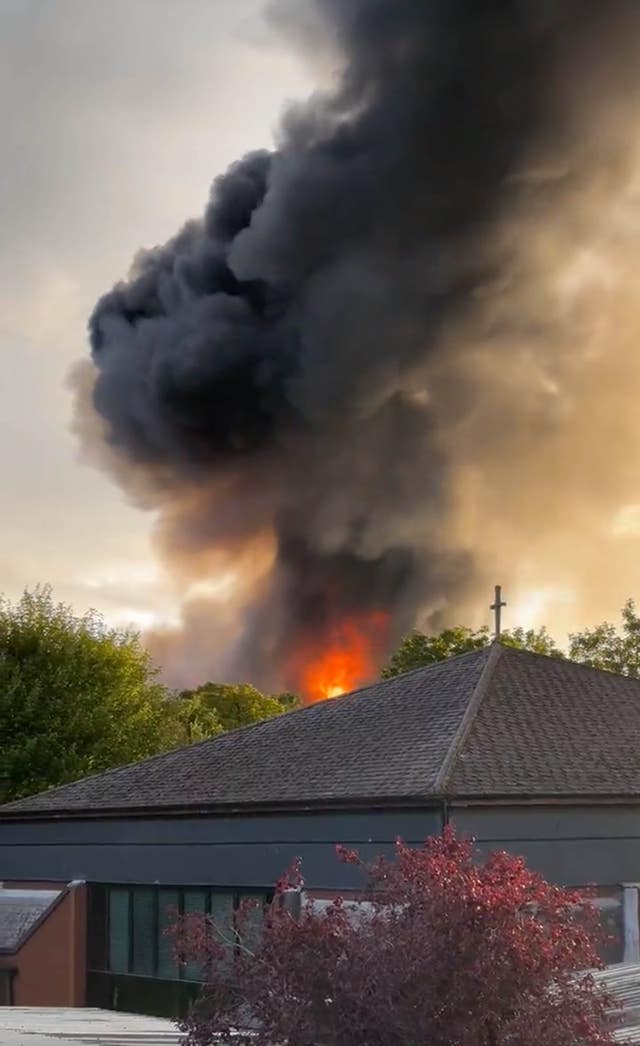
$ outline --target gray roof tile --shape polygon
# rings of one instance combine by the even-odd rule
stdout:
[[[0,889],[0,952],[13,953],[19,948],[36,924],[45,914],[60,896],[60,891],[5,889]]]
[[[640,681],[555,658],[502,648],[487,688],[446,783],[447,790],[456,795],[621,795],[640,795]]]

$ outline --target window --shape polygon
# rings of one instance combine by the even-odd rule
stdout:
[[[158,938],[156,905],[157,891],[152,888],[135,888],[131,893],[132,904],[131,935],[132,954],[131,965],[131,972],[141,975],[153,976],[156,968],[156,947]]]
[[[158,930],[158,958],[157,977],[173,980],[179,979],[180,973],[178,966],[173,956],[173,941],[166,931],[176,922],[180,912],[180,891],[164,889],[159,891],[158,900],[159,915]]]
[[[109,891],[109,905],[108,909],[109,929],[109,970],[119,973],[127,972],[129,968],[129,890],[116,888]]]
[[[95,884],[90,887],[88,929],[88,966],[89,973],[119,975],[194,983],[202,979],[201,972],[197,964],[178,965],[173,956],[173,940],[166,932],[182,914],[209,914],[220,930],[228,926],[230,942],[234,940],[234,913],[244,897],[260,903],[250,914],[250,935],[253,940],[262,919],[264,905],[272,895],[265,893],[220,890],[206,887],[104,886]]]
[[[255,946],[259,938],[264,917],[264,910],[266,899],[264,895],[254,894],[246,894],[243,899],[252,902],[252,906],[248,908],[244,919],[243,930],[242,943],[244,947],[250,950]]]
[[[185,890],[183,897],[183,911],[184,915],[203,915],[207,914],[208,903],[208,891],[202,890]],[[194,963],[186,963],[184,969],[184,979],[198,981],[202,979],[202,972],[200,966]],[[232,919],[232,904],[228,902],[228,919],[230,926]],[[231,903],[233,899],[231,894],[222,894],[217,896],[227,899]]]
[[[217,932],[222,940],[228,940],[230,946],[233,942],[233,910],[236,905],[234,896],[229,894],[212,894],[210,900],[210,918],[215,927]]]

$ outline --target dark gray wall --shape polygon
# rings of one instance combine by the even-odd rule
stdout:
[[[473,836],[482,852],[505,849],[525,857],[529,865],[549,879],[564,885],[577,886],[591,884],[609,885],[629,881],[640,881],[640,806],[556,806],[464,807],[453,805],[450,812],[451,818],[460,832]]]
[[[82,879],[99,882],[232,885],[258,887],[272,885],[296,856],[302,858],[306,884],[313,889],[346,889],[357,884],[357,870],[338,861],[333,850],[337,842],[358,849],[365,860],[381,853],[391,853],[397,836],[414,846],[441,829],[440,811],[422,810],[316,813],[242,817],[175,818],[33,822],[0,822],[0,879]],[[529,865],[551,880],[568,885],[609,884],[640,880],[640,806],[537,806],[485,807],[452,805],[451,818],[460,832],[473,836],[482,852],[503,848],[524,856]]]
[[[296,857],[302,857],[305,881],[309,888],[344,889],[358,884],[357,870],[340,862],[335,855],[336,842],[357,849],[365,860],[392,849],[397,836],[415,845],[441,829],[441,818],[438,810],[374,811],[361,813],[299,814],[245,817],[177,818],[24,822],[0,822],[0,879],[60,880],[83,879],[96,882],[232,885],[254,887],[272,885]]]

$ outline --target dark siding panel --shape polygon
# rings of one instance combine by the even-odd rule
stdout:
[[[481,838],[514,839],[548,839],[640,837],[640,806],[559,806],[465,807],[453,804],[451,811],[456,823],[462,826],[465,831],[472,831]]]
[[[295,856],[300,856],[309,888],[342,889],[356,884],[355,870],[338,862],[333,852],[336,841],[359,849],[365,859],[392,850],[393,840],[399,836],[414,845],[440,829],[439,813],[435,810],[375,811],[370,812],[172,819],[0,823],[0,879],[85,879],[96,882],[234,885],[249,887],[271,886]],[[506,849],[525,856],[531,865],[549,878],[574,885],[589,883],[611,884],[640,879],[640,807],[486,807],[453,807],[451,813],[458,830],[476,837],[481,850]]]
[[[599,885],[612,885],[627,881],[638,881],[640,869],[640,840],[581,840],[544,842],[528,841],[505,844],[498,848],[507,849],[524,857],[531,868],[539,872],[547,879],[568,886]],[[484,853],[496,849],[495,845],[484,844],[480,848]]]
[[[162,841],[185,844],[230,842],[235,843],[278,842],[344,842],[347,838],[353,842],[366,843],[373,839],[392,842],[396,838],[421,839],[436,830],[440,822],[439,810],[405,810],[393,811],[372,809],[359,813],[337,812],[333,814],[304,813],[241,817],[194,817],[140,819],[84,820],[25,822],[0,821],[0,846],[37,842],[41,845],[75,844],[80,838],[84,842],[97,844],[112,843],[137,845]]]
[[[356,870],[337,859],[333,845],[308,843],[267,846],[264,842],[249,846],[220,845],[216,846],[155,846],[151,844],[144,846],[20,846],[0,856],[3,879],[83,880],[94,883],[147,883],[224,886],[232,885],[249,887],[272,886],[296,857],[302,858],[304,879],[309,887],[331,889],[345,888],[357,883]],[[392,849],[389,843],[359,845],[363,857],[368,858]]]
[[[335,855],[335,842],[358,849],[365,860],[393,850],[393,840],[400,835],[415,845],[440,828],[439,815],[434,811],[374,812],[370,814],[269,818],[196,821],[100,822],[68,822],[64,825],[45,824],[0,825],[0,879],[85,879],[92,882],[234,885],[246,887],[272,886],[296,857],[302,858],[305,880],[310,889],[345,889],[358,885],[358,870],[339,862]]]
[[[338,889],[357,884],[356,869],[337,860],[333,847],[328,844],[303,844],[238,846],[230,845],[185,847],[172,845],[132,847],[109,846],[19,847],[0,855],[0,864],[4,879],[84,880],[95,882],[182,884],[236,885],[246,887],[272,886],[296,857],[302,857],[304,877],[308,887]],[[364,858],[370,858],[382,852],[391,852],[392,844],[380,843],[357,847]]]
[[[610,885],[640,879],[640,809],[631,807],[535,808],[467,808],[451,810],[452,819],[460,832],[474,837],[481,852],[503,849],[525,857],[530,866],[552,881],[574,886],[590,884]]]

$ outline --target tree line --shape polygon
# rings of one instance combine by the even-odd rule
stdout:
[[[277,716],[299,706],[298,696],[288,693],[266,695],[247,683],[233,685],[208,682],[192,690],[173,692],[165,686],[137,634],[108,627],[94,610],[78,617],[66,604],[55,601],[50,587],[44,586],[27,592],[15,603],[0,597],[0,794],[5,802],[118,766]],[[578,661],[589,666],[640,677],[640,618],[631,599],[624,605],[620,629],[607,622],[570,636],[566,654],[556,644],[545,629],[504,632],[502,641],[515,647]],[[431,636],[416,630],[406,637],[382,671],[384,679],[485,645],[491,641],[490,630],[455,627]]]
[[[160,682],[159,673],[136,633],[107,627],[101,616],[92,610],[78,617],[67,604],[56,602],[49,586],[25,592],[16,603],[0,597],[0,795],[5,802],[217,735],[225,731],[269,719],[299,704],[295,694],[264,695],[250,684],[226,685],[209,682],[195,689],[175,693]]]
[[[590,629],[569,634],[566,653],[557,645],[545,627],[527,630],[520,628],[504,631],[500,637],[502,644],[540,654],[567,659],[595,668],[634,677],[640,677],[640,617],[637,613],[634,600],[628,598],[621,612],[621,621],[618,628],[609,622],[604,622]],[[465,627],[447,628],[436,635],[428,635],[416,630],[407,635],[381,672],[384,679],[457,655],[480,649],[491,642],[492,636],[487,626],[476,630]]]

